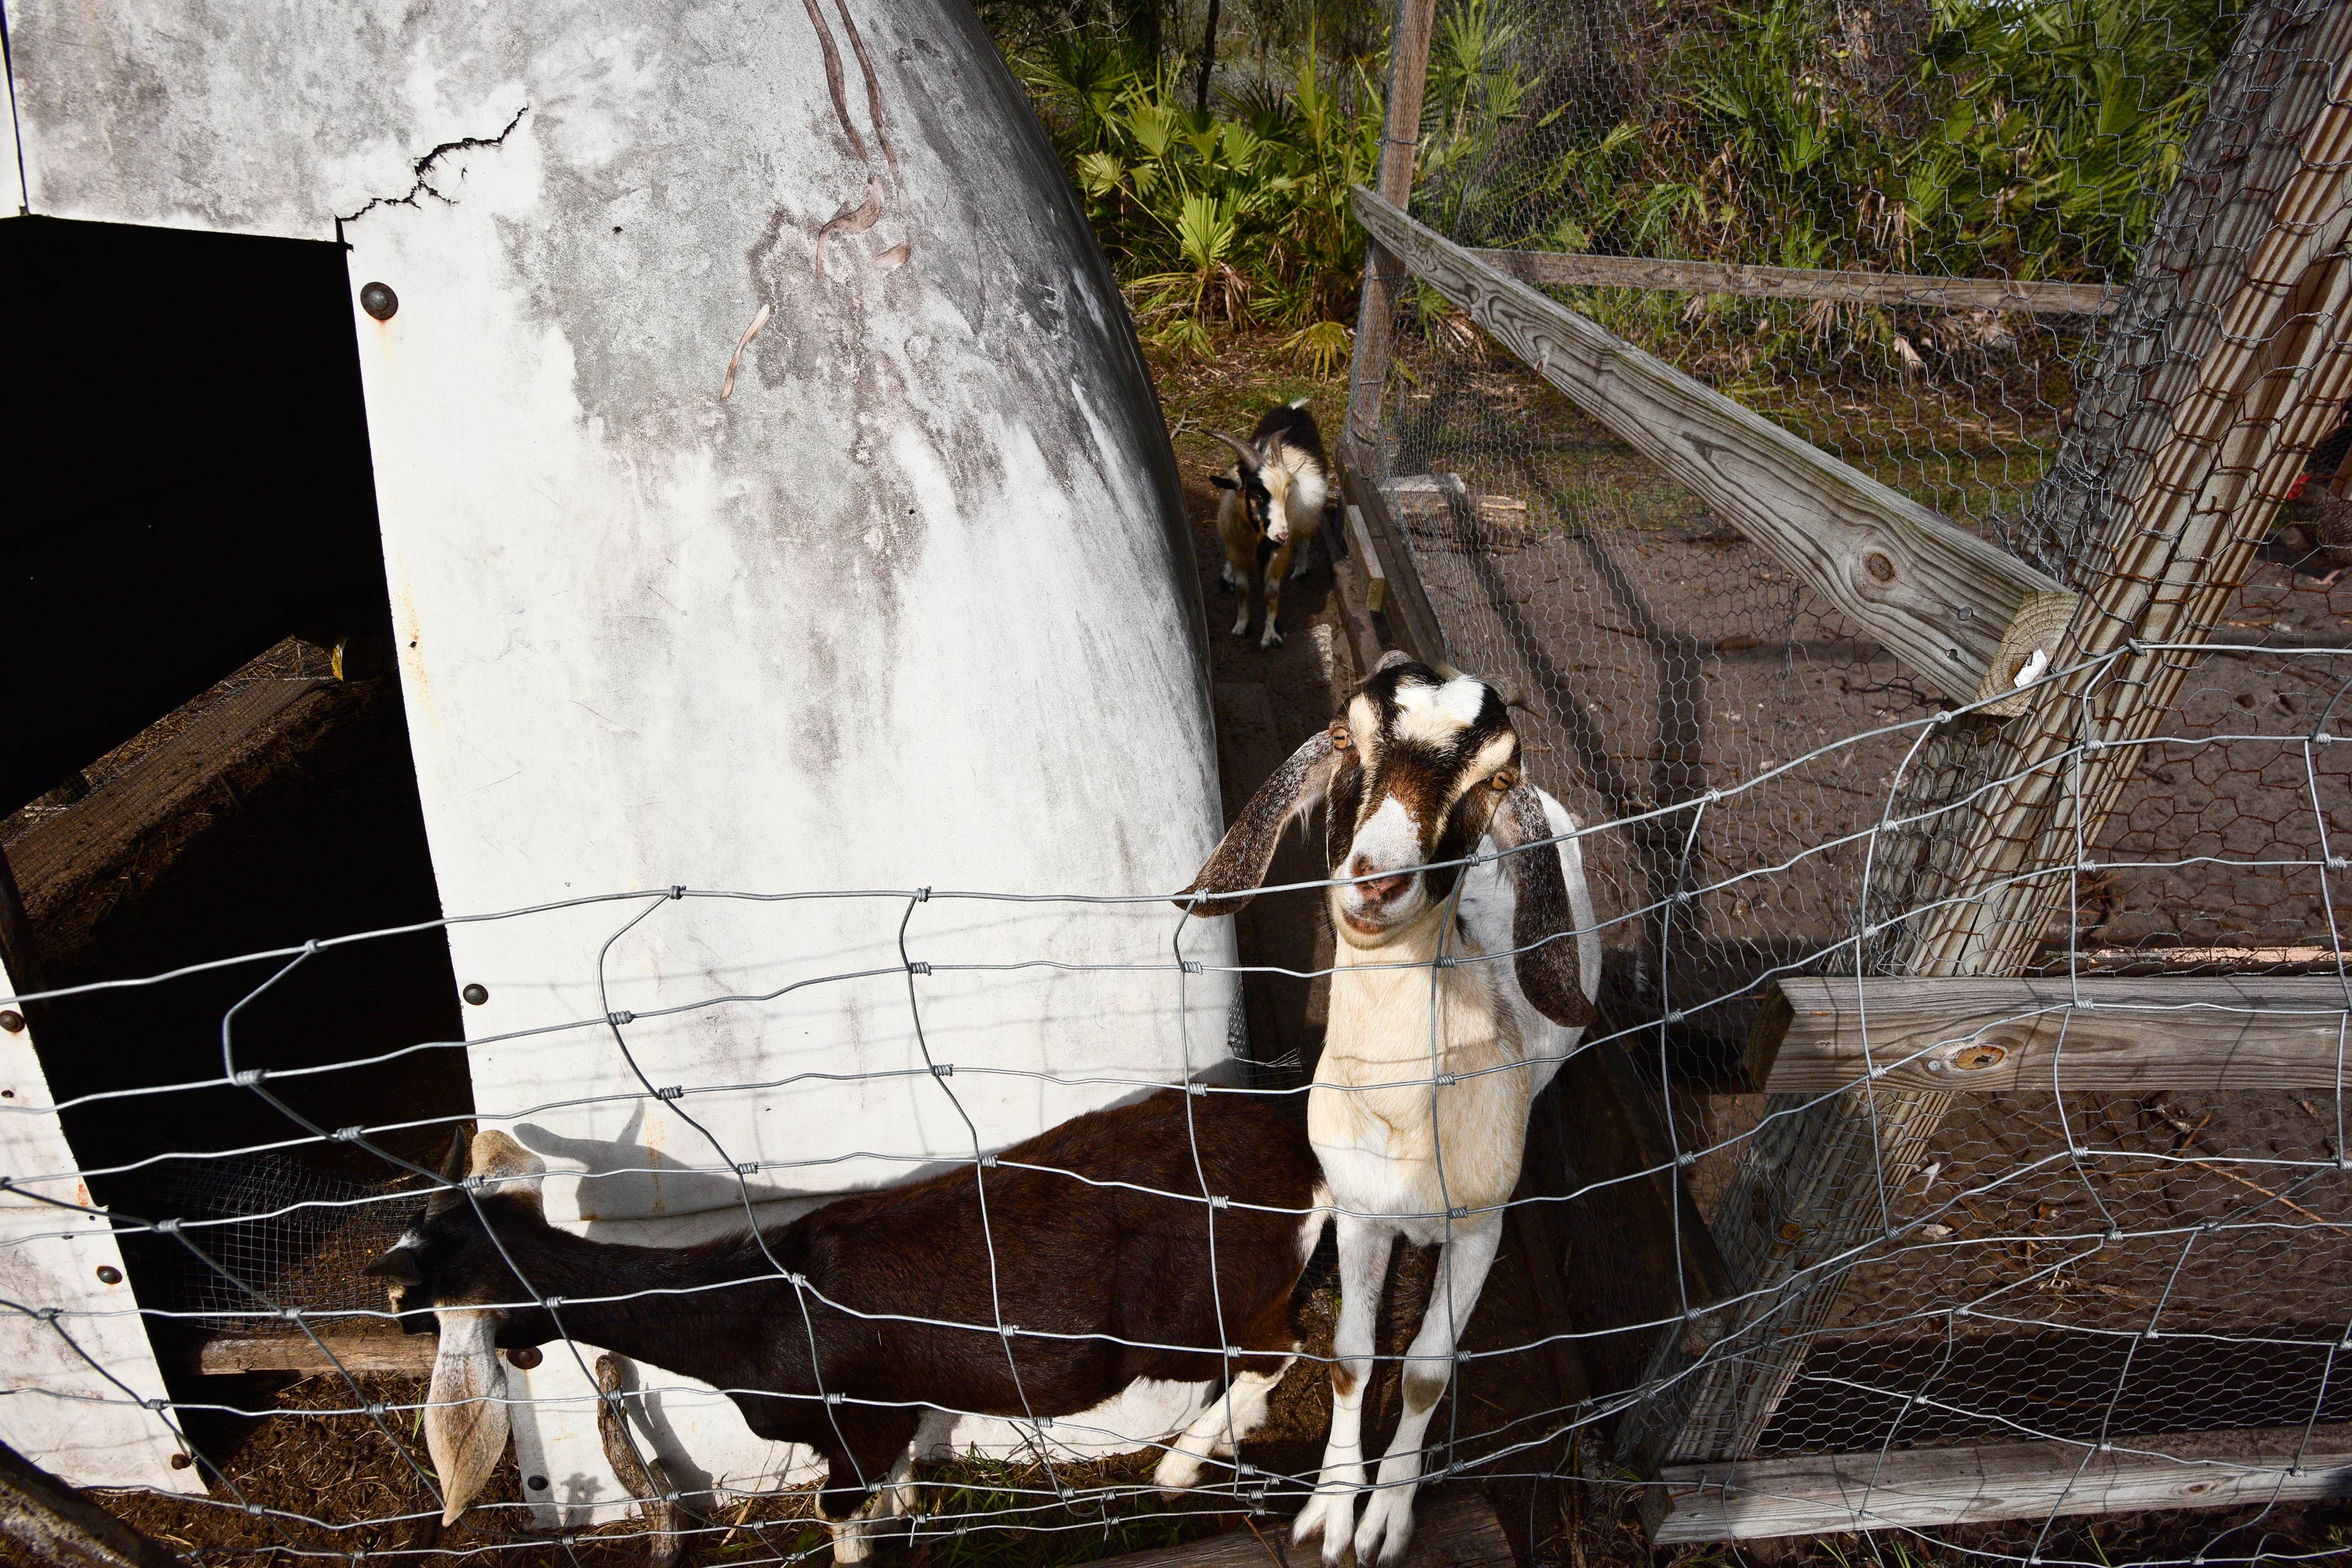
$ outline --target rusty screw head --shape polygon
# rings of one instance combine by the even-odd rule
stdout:
[[[97,1278],[104,1284],[110,1286],[121,1283],[122,1276],[120,1270],[110,1265],[101,1265],[97,1268],[96,1272]]]
[[[465,1003],[474,1005],[480,1005],[486,1004],[488,994],[486,987],[478,983],[470,983],[462,987],[461,995]]]
[[[169,1460],[170,1468],[178,1469],[190,1468],[194,1462],[193,1456],[185,1452],[173,1452]]]
[[[539,1348],[527,1346],[509,1349],[502,1352],[509,1364],[522,1370],[530,1370],[541,1364],[543,1358],[542,1352]]]
[[[13,1009],[0,1010],[0,1029],[11,1034],[22,1033],[26,1026],[25,1020],[20,1013]]]
[[[380,321],[391,319],[399,309],[399,300],[394,289],[381,281],[371,281],[363,286],[360,294],[360,300],[362,310],[373,318]]]

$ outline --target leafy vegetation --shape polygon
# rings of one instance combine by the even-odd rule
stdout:
[[[1869,36],[1825,25],[1822,0],[1630,0],[1615,27],[1582,48],[1560,47],[1575,18],[1551,0],[1448,0],[1437,16],[1416,172],[1416,207],[1464,242],[1776,264],[2123,282],[2205,104],[2205,84],[2233,38],[2242,0],[1929,0],[1911,31]],[[1346,208],[1348,187],[1371,180],[1379,155],[1382,37],[1368,54],[1330,50],[1311,10],[1302,34],[1197,112],[1196,58],[1166,54],[1103,27],[1071,27],[1012,50],[1151,342],[1204,352],[1213,329],[1250,325],[1285,329],[1296,352],[1325,371],[1345,353],[1364,244]],[[1577,301],[1648,347],[1688,346],[1703,321],[1712,342],[1739,343],[1730,377],[1859,351],[1914,371],[1937,345],[1904,340],[1885,310],[1595,292]]]

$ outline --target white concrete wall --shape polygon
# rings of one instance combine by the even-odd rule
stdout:
[[[1172,458],[1121,301],[1027,106],[961,0],[422,4],[394,9],[289,0],[22,0],[9,13],[28,205],[38,214],[347,240],[385,554],[422,799],[445,908],[467,915],[617,889],[973,889],[1135,894],[1181,886],[1213,845],[1220,824],[1199,607]],[[922,1076],[904,973],[809,985],[779,997],[473,1046],[477,1107],[567,1170],[660,1171],[550,1185],[550,1215],[607,1226],[729,1205],[735,1184],[683,1173],[719,1159],[677,1111],[705,1122],[730,1162],[823,1162],[760,1172],[765,1194],[900,1180],[920,1159],[972,1151],[950,1088],[992,1148],[1133,1092],[1117,1080],[1066,1087],[985,1068],[1164,1081],[1223,1058],[1232,987],[1223,977],[1042,968],[916,980],[929,1048],[956,1076]],[[897,966],[903,899],[764,903],[698,898],[663,903],[604,952],[637,907],[611,904],[452,928],[457,976],[489,992],[467,1016],[472,1039]],[[1164,964],[1170,908],[934,901],[915,909],[907,947],[921,962]],[[524,1424],[572,1501],[611,1494],[585,1407]],[[712,1474],[774,1468],[727,1411],[691,1457]],[[635,1099],[623,1040],[656,1085],[742,1086],[668,1104]],[[385,322],[358,310],[360,286],[380,279],[400,298]],[[1229,962],[1229,929],[1194,927],[1192,954]]]
[[[30,1027],[0,1034],[0,1172],[27,1182],[26,1190],[0,1193],[0,1439],[61,1479],[79,1486],[149,1486],[188,1493],[205,1489],[197,1470],[169,1468],[179,1442],[162,1415],[141,1406],[165,1390],[113,1232],[79,1184],[32,1183],[31,1178],[76,1170],[41,1065]],[[0,963],[0,997],[16,994],[5,965]]]

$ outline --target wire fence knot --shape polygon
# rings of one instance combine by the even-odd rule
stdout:
[[[940,1062],[932,1065],[930,1069],[934,1076],[941,1079],[953,1075],[955,1065],[951,1062]]]
[[[910,961],[906,965],[908,973],[912,975],[929,976],[932,972],[931,966],[928,961]]]
[[[685,1089],[683,1084],[660,1087],[654,1090],[655,1097],[665,1101],[675,1101],[682,1099]]]
[[[237,1086],[251,1088],[260,1083],[268,1076],[266,1068],[247,1068],[237,1071],[233,1077],[233,1080]]]
[[[608,1013],[605,1017],[608,1024],[616,1026],[629,1024],[635,1021],[635,1016],[633,1012],[625,1010],[616,1010]]]

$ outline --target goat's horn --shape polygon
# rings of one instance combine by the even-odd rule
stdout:
[[[1261,456],[1255,447],[1234,437],[1222,432],[1210,432],[1214,438],[1231,447],[1239,457],[1244,467],[1253,470],[1259,467],[1262,460]]]

